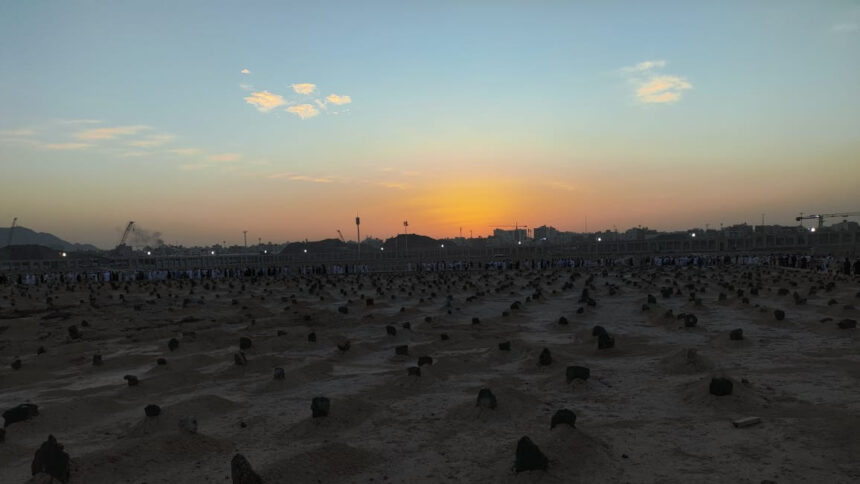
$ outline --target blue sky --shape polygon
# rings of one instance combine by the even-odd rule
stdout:
[[[857,210],[860,156],[860,4],[856,2],[495,2],[184,2],[32,2],[0,3],[0,218],[18,216],[24,226],[110,247],[128,219],[164,233],[168,241],[186,243],[237,242],[243,229],[272,241],[328,237],[360,211],[371,235],[390,236],[407,217],[420,233],[453,236],[462,225],[481,235],[493,224],[526,223],[578,230],[586,213],[593,228],[642,225],[665,229],[759,220],[760,213],[785,224],[798,212]]]

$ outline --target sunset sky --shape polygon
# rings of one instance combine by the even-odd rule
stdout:
[[[553,225],[563,230],[590,231],[642,225],[665,230],[750,222],[791,224],[798,213],[860,210],[860,5],[857,1],[689,2],[506,1],[402,2],[34,1],[0,1],[0,227],[19,217],[19,225],[107,248],[115,246],[127,221],[161,233],[167,242],[187,244],[240,243],[245,229],[250,241],[282,241],[355,236],[354,215],[362,217],[362,234],[385,238],[402,231],[402,221],[408,218],[411,232],[434,236],[487,235],[495,224]]]

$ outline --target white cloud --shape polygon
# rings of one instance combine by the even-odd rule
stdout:
[[[650,70],[654,68],[660,68],[665,67],[667,61],[663,60],[657,60],[653,61],[644,61],[639,63],[634,66],[626,67],[622,68],[622,71],[629,73],[636,72],[641,72]]]
[[[160,134],[158,135],[153,135],[149,136],[145,139],[141,140],[137,140],[129,142],[129,146],[142,147],[151,147],[160,146],[170,141],[175,138],[173,135],[167,134]]]
[[[857,31],[860,26],[856,23],[844,23],[838,24],[833,26],[831,30],[837,33],[845,33]]]
[[[43,145],[44,148],[52,150],[79,150],[87,148],[93,146],[88,143],[56,143],[54,144],[47,144]]]
[[[635,95],[639,102],[649,104],[673,103],[678,101],[682,96],[683,91],[692,89],[692,84],[684,77],[673,75],[659,75],[653,70],[663,68],[668,64],[665,60],[642,61],[634,66],[622,68],[622,72],[626,74],[630,81],[636,86]]]
[[[34,135],[35,131],[31,129],[14,129],[8,130],[0,131],[0,136],[7,137],[29,137]]]
[[[670,103],[678,101],[681,97],[683,91],[692,89],[692,85],[683,77],[666,75],[664,76],[655,76],[640,84],[636,91],[636,95],[639,101],[645,103]]]
[[[379,185],[386,188],[398,190],[405,190],[409,187],[406,184],[402,183],[386,181],[382,181],[384,182],[379,182],[378,185]]]
[[[316,85],[311,83],[299,83],[295,84],[290,85],[296,93],[301,94],[309,94],[313,93],[316,89]]]
[[[351,103],[351,98],[349,95],[345,95],[341,96],[336,94],[331,94],[326,97],[326,101],[338,105],[347,104]]]
[[[318,183],[331,183],[335,180],[325,177],[315,177],[304,175],[296,174],[288,172],[283,173],[279,173],[273,174],[268,176],[269,179],[284,179],[292,181],[296,181]]]
[[[208,158],[209,161],[216,162],[220,162],[227,163],[236,161],[240,159],[242,155],[235,153],[222,153],[224,154],[210,155]]]
[[[246,68],[245,68],[240,71],[241,74],[250,74],[250,70],[249,70]]]
[[[309,104],[302,104],[295,106],[290,106],[285,110],[289,112],[295,114],[304,119],[316,116],[320,113],[313,105]]]
[[[185,156],[190,156],[199,154],[203,151],[197,148],[177,148],[175,149],[170,149],[169,152],[180,155]]]
[[[253,105],[261,112],[267,112],[277,107],[285,104],[285,101],[282,96],[265,91],[261,91],[259,92],[254,92],[249,96],[244,98],[247,103]]]
[[[94,140],[113,139],[119,136],[132,135],[148,129],[149,127],[142,125],[135,125],[131,126],[122,126],[110,128],[100,128],[88,130],[76,133],[75,136],[77,139],[88,140]]]

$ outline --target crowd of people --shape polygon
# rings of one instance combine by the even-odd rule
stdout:
[[[860,276],[860,258],[838,257],[831,255],[789,254],[712,255],[690,254],[686,255],[603,257],[599,258],[513,259],[482,261],[446,260],[414,262],[405,262],[399,266],[388,264],[381,266],[362,264],[329,264],[210,269],[101,271],[20,273],[12,275],[0,274],[0,285],[11,284],[30,285],[48,283],[79,283],[141,281],[157,281],[191,279],[235,279],[266,276],[278,276],[295,274],[312,275],[341,275],[383,272],[501,271],[506,270],[545,270],[555,268],[567,268],[673,266],[707,267],[716,266],[764,266],[837,273]]]

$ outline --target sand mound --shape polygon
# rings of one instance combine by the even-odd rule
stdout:
[[[337,442],[333,442],[319,446],[284,459],[276,461],[262,468],[259,473],[265,482],[277,482],[304,483],[337,482],[349,479],[383,460],[377,453]]]
[[[687,348],[679,350],[660,360],[659,365],[664,372],[671,374],[692,374],[712,371],[716,366],[710,358],[699,350],[694,348]]]

